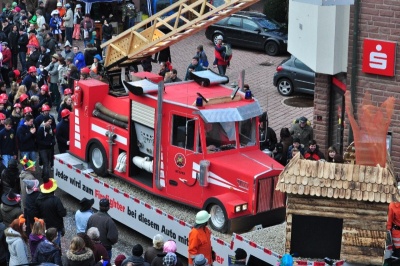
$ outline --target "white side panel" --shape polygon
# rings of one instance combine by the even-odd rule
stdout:
[[[98,206],[99,200],[104,197],[110,200],[110,207],[109,213],[112,218],[122,223],[136,231],[152,239],[155,234],[162,234],[165,239],[172,239],[176,241],[177,247],[177,252],[184,256],[187,256],[188,240],[188,236],[192,226],[181,219],[172,216],[157,208],[146,203],[135,197],[108,184],[97,178],[90,175],[92,170],[83,167],[84,163],[78,159],[67,153],[55,155],[54,166],[54,177],[57,181],[58,187],[79,200],[85,197],[95,199],[94,206]],[[216,253],[216,259],[213,263],[214,266],[229,266],[230,256],[234,256],[234,250],[239,247],[245,249],[249,257],[254,256],[272,265],[278,265],[280,255],[249,240],[237,234],[233,234],[231,243],[226,242],[214,236],[211,238],[213,249]],[[315,265],[313,261],[307,261],[305,265]],[[334,265],[346,265],[342,261]]]
[[[294,0],[290,0],[289,5],[288,44],[288,51],[299,59],[316,72],[333,75],[342,72],[347,72],[348,44],[350,13],[350,6],[346,5],[332,6],[321,6],[298,2]]]

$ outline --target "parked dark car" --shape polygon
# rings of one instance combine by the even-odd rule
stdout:
[[[208,39],[216,43],[216,37],[221,34],[224,38],[224,42],[228,43],[234,46],[255,49],[264,51],[269,55],[275,56],[282,52],[285,52],[287,48],[287,39],[288,39],[286,26],[275,21],[267,18],[267,16],[261,13],[253,12],[243,12],[239,12],[221,20],[207,28],[205,34]]]
[[[315,72],[294,56],[292,56],[289,58],[284,60],[277,68],[273,78],[273,85],[277,87],[279,93],[284,96],[289,96],[295,91],[310,94],[314,94],[315,78]]]

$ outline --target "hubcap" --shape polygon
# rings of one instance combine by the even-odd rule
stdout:
[[[97,168],[101,168],[103,164],[103,157],[101,152],[99,148],[94,148],[92,152],[92,161],[93,165]]]
[[[284,94],[289,94],[291,92],[291,88],[290,83],[286,81],[283,81],[279,83],[279,90]]]
[[[217,228],[222,228],[224,225],[226,220],[224,214],[224,213],[221,207],[217,205],[213,205],[210,210],[211,219],[210,217],[210,219],[213,225]]]

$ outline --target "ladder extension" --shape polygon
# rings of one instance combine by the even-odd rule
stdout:
[[[102,48],[107,47],[104,62],[104,66],[109,69],[121,65],[127,65],[152,55],[177,42],[194,34],[210,25],[259,1],[260,0],[225,0],[224,4],[218,7],[214,6],[206,0],[181,0],[166,8],[145,20],[141,22],[101,45]],[[161,27],[167,28],[171,31],[166,34],[160,30]],[[172,15],[167,14],[176,10]],[[145,29],[139,32],[143,27]]]

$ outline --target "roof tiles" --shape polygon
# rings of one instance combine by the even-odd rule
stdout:
[[[342,164],[319,161],[313,161],[302,159],[298,156],[295,156],[280,174],[278,183],[276,189],[289,194],[306,195],[320,197],[346,199],[361,201],[387,203],[394,201],[400,201],[397,185],[393,172],[390,166],[386,168],[370,166],[350,164]]]

